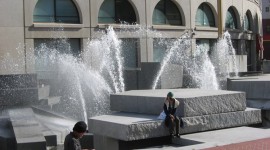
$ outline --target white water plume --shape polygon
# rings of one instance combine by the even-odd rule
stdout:
[[[87,48],[84,53],[85,60],[89,62],[86,62],[91,65],[94,70],[96,70],[104,75],[104,71],[108,73],[111,80],[112,80],[112,84],[114,88],[114,92],[118,93],[119,92],[123,92],[125,89],[125,87],[123,75],[123,60],[121,50],[121,42],[117,37],[112,27],[110,27],[106,30],[106,34],[105,34],[99,39],[93,40],[89,40],[87,46]]]
[[[191,40],[188,34],[184,34],[184,35],[180,37],[181,38],[175,40],[170,48],[168,49],[166,54],[164,58],[161,63],[161,67],[156,76],[153,83],[152,89],[156,89],[158,81],[159,81],[162,74],[166,68],[169,63],[173,62],[179,64],[183,64],[184,62],[183,63],[184,58],[182,58],[186,56],[185,52],[186,53],[190,47]],[[180,57],[175,57],[178,56]]]

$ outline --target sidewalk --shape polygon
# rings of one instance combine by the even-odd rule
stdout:
[[[266,150],[270,149],[270,128],[266,128],[244,127],[234,127],[236,128],[231,128],[211,131],[182,135],[177,143],[180,144],[175,144],[159,146],[157,147],[147,148],[147,150],[202,150],[200,149],[209,150]]]
[[[267,138],[263,139],[255,140],[251,141],[243,142],[235,144],[226,145],[224,146],[220,146],[211,148],[203,149],[205,150],[269,150],[270,148],[270,138]]]

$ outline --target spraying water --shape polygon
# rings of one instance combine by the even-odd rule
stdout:
[[[172,46],[167,53],[164,58],[161,64],[161,67],[156,76],[153,83],[152,89],[156,89],[157,85],[158,82],[163,72],[166,68],[167,65],[174,60],[176,55],[179,56],[176,61],[183,60],[183,57],[181,56],[186,56],[185,52],[190,46],[190,39],[188,34],[184,34],[183,36],[175,41],[174,41]]]
[[[117,37],[112,27],[108,27],[106,31],[106,34],[99,39],[95,40],[89,40],[87,46],[87,48],[84,55],[85,57],[86,63],[91,64],[94,70],[98,71],[102,74],[104,74],[108,73],[111,80],[114,88],[114,92],[118,93],[119,92],[123,92],[125,89],[125,87],[123,75],[123,60],[121,50],[121,42]]]
[[[178,64],[182,66],[189,79],[186,79],[188,82],[186,86],[194,88],[195,87],[203,89],[212,89],[216,90],[225,86],[223,85],[219,85],[220,83],[224,83],[229,76],[231,71],[236,76],[238,75],[238,71],[236,63],[235,51],[232,45],[229,32],[225,32],[224,37],[217,42],[216,47],[209,56],[209,47],[205,47],[204,45],[197,45],[193,53],[190,52],[191,42],[187,34],[182,37],[172,44],[172,46],[167,49],[167,52],[163,60],[162,59],[161,67],[153,83],[152,89],[155,89],[162,73],[166,70],[166,66],[170,63]]]
[[[66,116],[69,116],[78,120],[82,119],[86,121],[88,117],[109,113],[109,93],[123,92],[125,88],[123,76],[123,64],[121,56],[121,43],[116,36],[112,28],[107,28],[107,34],[102,35],[101,39],[93,40],[89,40],[84,53],[74,57],[71,47],[68,43],[68,39],[53,39],[53,42],[57,42],[57,49],[50,46],[56,44],[48,44],[50,45],[43,44],[35,49],[37,71],[40,81],[50,81],[51,90],[50,95],[61,96],[61,100],[59,104],[56,105],[54,110],[61,113]],[[85,61],[81,62],[83,58]],[[77,110],[81,107],[80,111]]]
[[[54,106],[54,110],[72,118],[79,120],[82,119],[86,121],[88,117],[110,113],[109,104],[109,94],[114,93],[123,92],[125,88],[123,73],[124,66],[123,65],[122,43],[116,35],[113,29],[110,26],[105,32],[101,32],[102,36],[97,39],[89,39],[83,52],[75,55],[65,36],[60,39],[52,39],[52,43],[44,43],[35,48],[36,68],[39,80],[43,83],[51,85],[50,96],[60,96],[62,101]],[[190,84],[191,87],[219,89],[216,73],[219,79],[222,74],[225,77],[229,76],[230,70],[234,70],[236,76],[238,72],[235,61],[235,53],[231,46],[229,34],[225,33],[224,38],[219,40],[216,45],[217,49],[211,54],[210,59],[206,48],[198,45],[196,49],[192,54],[190,47],[191,47],[191,37],[187,34],[183,35],[180,39],[174,39],[173,45],[170,45],[162,62],[161,67],[154,80],[152,88],[155,89],[160,78],[169,63],[175,63],[183,66],[186,74],[190,76],[195,84]],[[161,38],[165,35],[155,31],[135,25],[134,28],[125,28],[119,32],[125,32],[133,35],[138,38]],[[225,66],[232,58],[234,58],[232,68]],[[57,48],[50,46],[57,45]],[[10,63],[1,63],[5,65]],[[13,67],[17,70],[20,68]],[[11,60],[2,59],[7,61]]]

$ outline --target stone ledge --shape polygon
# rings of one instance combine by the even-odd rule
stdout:
[[[101,116],[93,117],[88,120],[90,128],[90,132],[98,135],[120,140],[127,141],[131,141],[135,140],[152,138],[157,137],[168,136],[169,134],[168,129],[164,125],[163,120],[158,120],[156,115],[146,115],[130,113],[118,113],[120,112],[109,115],[105,115]],[[249,108],[244,111],[225,113],[210,115],[190,117],[183,118],[185,128],[180,130],[181,134],[191,133],[196,132],[217,129],[239,126],[261,123],[261,110]]]
[[[10,118],[10,119],[15,136],[17,146],[17,150],[32,150],[36,149],[41,150],[46,150],[46,141],[41,131],[39,124],[36,120],[33,112],[31,108],[24,108],[20,109],[13,109],[8,111]]]
[[[111,110],[114,111],[128,112],[137,113],[158,115],[162,111],[165,98],[168,92],[170,91],[174,93],[174,97],[181,102],[180,109],[177,110],[177,115],[185,117],[198,116],[205,115],[222,113],[238,111],[242,111],[246,109],[246,101],[244,92],[240,92],[220,90],[213,90],[191,89],[161,89],[157,90],[140,90],[128,91],[116,94],[110,94],[110,100]]]

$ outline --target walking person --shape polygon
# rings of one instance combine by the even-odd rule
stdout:
[[[175,137],[180,137],[179,130],[180,122],[179,118],[175,115],[177,107],[179,106],[180,102],[174,98],[173,97],[173,93],[171,92],[169,92],[165,101],[164,104],[163,108],[166,115],[165,122],[166,127],[170,128],[169,129],[170,135],[172,137],[177,136]]]
[[[83,137],[83,136],[87,130],[87,126],[85,122],[84,121],[80,121],[76,123],[73,128],[73,132],[69,132],[71,133],[69,134],[65,137],[64,146],[64,150],[82,150],[81,145],[79,139]]]

